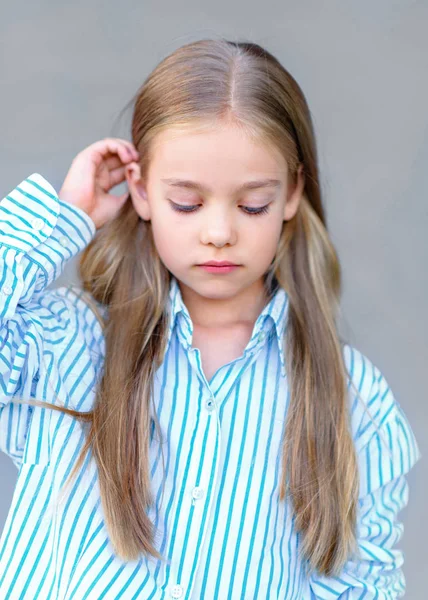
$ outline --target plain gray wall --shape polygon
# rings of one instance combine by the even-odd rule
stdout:
[[[6,3],[1,1],[0,38],[1,133],[0,198],[33,172],[39,172],[59,190],[74,155],[94,141],[109,136],[129,138],[130,111],[118,121],[119,114],[160,59],[185,43],[206,37],[246,38],[259,43],[275,54],[301,85],[312,112],[318,143],[322,184],[329,228],[343,267],[344,282],[342,334],[381,369],[409,419],[424,456],[426,452],[427,296],[426,263],[427,259],[428,121],[428,70],[428,1],[394,0],[346,0],[259,2],[220,2],[202,7],[201,2],[160,3],[98,1],[63,3],[49,1]],[[425,515],[427,468],[423,458],[409,474],[410,500],[403,512],[404,534],[400,544],[405,553],[406,598],[424,600],[427,529]],[[17,472],[11,460],[1,456],[0,530],[8,512]],[[77,281],[75,258],[52,287]]]

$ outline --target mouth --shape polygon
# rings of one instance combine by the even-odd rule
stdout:
[[[197,265],[205,271],[212,274],[222,274],[229,273],[237,269],[240,265],[235,264],[228,261],[209,261],[209,262]]]
[[[211,266],[215,267],[240,266],[236,264],[228,261],[208,261],[210,262],[203,263],[197,266]]]

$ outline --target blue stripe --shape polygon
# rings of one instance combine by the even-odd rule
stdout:
[[[153,503],[147,511],[155,531],[155,547],[166,557],[164,563],[142,555],[135,561],[126,562],[115,556],[105,521],[95,461],[90,451],[73,484],[59,503],[58,496],[84,444],[86,427],[63,413],[14,403],[15,397],[33,396],[86,411],[92,409],[104,357],[103,329],[78,286],[45,289],[60,276],[67,262],[90,242],[96,227],[84,211],[61,201],[46,180],[36,173],[16,187],[0,205],[1,240],[0,309],[0,447],[19,468],[17,485],[0,543],[0,584],[2,598],[79,598],[168,600],[174,586],[181,586],[182,598],[204,600],[215,598],[288,599],[385,598],[404,594],[403,553],[398,546],[403,530],[398,514],[406,506],[409,489],[406,475],[422,456],[410,424],[379,368],[357,349],[343,342],[350,416],[360,474],[358,540],[360,560],[348,562],[337,578],[307,573],[307,563],[302,554],[302,533],[297,531],[290,499],[278,500],[282,468],[282,447],[290,395],[284,368],[284,347],[289,303],[287,293],[280,287],[258,316],[243,353],[218,368],[208,381],[200,349],[191,347],[194,326],[175,277],[171,278],[167,307],[169,316],[166,351],[154,380],[150,419],[150,468]],[[50,225],[50,234],[36,233],[30,223],[35,216]],[[195,486],[202,490],[201,497],[192,497]],[[155,415],[160,424],[160,438],[154,426]]]

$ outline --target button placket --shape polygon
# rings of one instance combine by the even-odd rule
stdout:
[[[194,483],[198,482],[200,484],[190,488],[187,492],[191,499],[188,505],[188,516],[193,515],[191,520],[193,531],[190,536],[193,540],[198,541],[198,545],[195,549],[195,566],[197,570],[201,560],[201,549],[204,545],[209,529],[207,515],[212,514],[215,504],[215,490],[218,484],[222,441],[218,407],[217,400],[214,396],[215,392],[205,388],[200,397],[201,409],[209,403],[211,409],[205,420],[200,422],[201,432],[204,436],[205,449],[202,470],[199,464],[200,456],[195,457],[196,461],[192,469]],[[181,580],[189,586],[185,591],[185,597],[190,597],[192,590],[189,582],[191,578],[183,574]],[[208,435],[205,439],[206,425],[208,421]],[[199,441],[202,442],[202,436]]]
[[[216,404],[214,396],[210,396],[206,401],[205,405],[208,412],[211,413],[215,410],[216,406]]]
[[[212,390],[209,384],[201,367],[201,360],[200,353],[199,349],[192,347],[189,342],[186,347],[188,354],[189,360],[197,376],[203,385],[204,389],[206,389],[211,396],[211,399],[214,400],[212,394]],[[214,407],[206,401],[205,404],[206,409],[211,412],[216,406],[214,401]]]
[[[192,505],[195,506],[196,500],[203,498],[204,494],[204,490],[202,487],[198,486],[197,486],[193,488],[192,493]]]

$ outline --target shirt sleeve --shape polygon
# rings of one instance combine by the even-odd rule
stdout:
[[[51,184],[39,174],[35,173],[23,181],[0,202],[0,259],[1,263],[0,282],[0,323],[5,322],[16,313],[18,305],[23,306],[34,300],[47,286],[59,277],[63,270],[67,261],[84,249],[95,235],[95,224],[83,210],[60,199]]]
[[[404,554],[397,546],[402,536],[404,528],[399,513],[407,505],[409,497],[409,488],[406,475],[422,456],[412,429],[400,405],[393,395],[385,378],[375,366],[371,364],[374,375],[374,383],[368,403],[377,427],[367,443],[357,452],[360,477],[360,488],[357,518],[357,540],[360,557],[347,562],[339,577],[326,577],[314,573],[310,578],[310,589],[314,600],[332,600],[336,598],[343,600],[394,600],[403,597],[405,592],[405,577],[403,572]],[[362,430],[365,434],[368,429],[367,424]]]
[[[39,174],[33,173],[0,201],[0,449],[9,455],[17,465],[20,461],[32,407],[11,402],[16,395],[25,398],[31,397],[43,354],[44,336],[55,329],[55,324],[64,326],[66,315],[64,300],[56,294],[56,290],[46,291],[46,287],[62,273],[66,263],[90,242],[96,231],[95,224],[83,210],[61,200],[50,183]],[[39,305],[43,298],[43,306]]]

